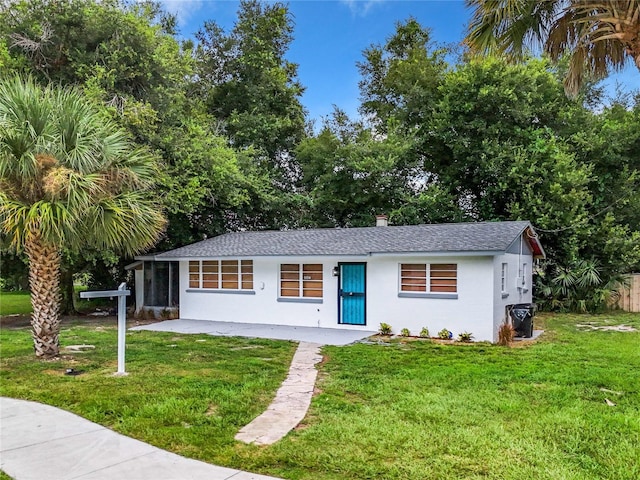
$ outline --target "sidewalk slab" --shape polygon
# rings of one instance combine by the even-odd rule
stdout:
[[[48,442],[54,442],[61,439],[67,439],[71,442],[74,437],[103,430],[105,428],[87,421],[79,423],[74,422],[76,416],[65,411],[61,411],[59,415],[51,416],[42,416],[42,409],[34,409],[32,402],[28,402],[23,416],[15,406],[10,407],[15,413],[7,418],[3,415],[1,420],[2,432],[0,448],[4,452],[15,449],[24,448]],[[4,431],[14,431],[13,436],[4,435]],[[3,414],[6,402],[0,403]]]
[[[118,478],[135,480],[279,480],[274,477],[270,477],[217,466],[177,455],[120,434],[73,414],[54,407],[29,401],[0,397],[0,469],[16,480],[38,480],[52,478],[59,480],[104,480]]]
[[[70,478],[81,480],[146,479],[159,479],[163,480],[180,479],[227,480],[235,477],[237,470],[221,467],[216,467],[203,462],[188,459],[172,453],[156,449],[151,453],[100,469],[95,470],[87,474]]]

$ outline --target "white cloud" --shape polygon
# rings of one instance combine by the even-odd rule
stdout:
[[[343,4],[347,5],[353,14],[359,16],[366,16],[373,7],[381,3],[386,0],[340,0]]]
[[[160,2],[166,11],[175,15],[179,26],[183,27],[188,24],[192,17],[200,11],[204,4],[204,0],[160,0]]]

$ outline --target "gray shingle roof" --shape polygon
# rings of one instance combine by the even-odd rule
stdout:
[[[266,231],[229,233],[156,255],[155,259],[164,260],[184,258],[270,256],[361,255],[388,253],[504,252],[511,244],[531,224],[526,221],[463,223],[333,229],[317,229],[282,231]]]

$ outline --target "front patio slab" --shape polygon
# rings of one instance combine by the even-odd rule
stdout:
[[[139,330],[158,331],[191,334],[206,334],[214,336],[234,336],[254,338],[260,338],[306,342],[324,345],[347,345],[361,340],[377,333],[376,331],[366,330],[354,330],[276,325],[247,323],[240,323],[200,320],[179,319],[177,320],[169,320],[142,326],[133,327],[129,330]]]
[[[513,341],[536,341],[544,332],[544,330],[534,330],[532,336],[530,337],[514,337]]]

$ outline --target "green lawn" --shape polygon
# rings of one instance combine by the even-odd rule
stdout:
[[[32,311],[29,292],[8,292],[0,291],[0,315],[21,314],[21,315],[30,314]]]
[[[624,324],[640,328],[640,314],[590,316],[559,315],[540,319],[548,333],[539,342],[513,349],[486,344],[446,345],[422,341],[397,341],[392,346],[364,345],[324,348],[326,358],[320,369],[317,394],[303,424],[279,443],[268,447],[255,447],[233,442],[236,431],[265,408],[284,376],[294,347],[291,343],[140,332],[128,334],[128,378],[110,377],[115,368],[115,331],[110,327],[70,326],[61,334],[62,344],[91,343],[97,346],[94,352],[74,355],[53,363],[33,360],[28,330],[1,330],[2,372],[0,390],[3,395],[39,400],[62,407],[126,434],[185,455],[218,464],[293,479],[568,479],[637,480],[640,470],[640,332],[590,331],[575,324]],[[70,366],[87,371],[79,377],[64,377],[60,372]],[[605,398],[617,404],[608,407]]]
[[[243,426],[264,410],[287,373],[296,345],[290,342],[225,338],[146,332],[131,332],[127,335],[126,370],[131,374],[125,378],[112,376],[117,369],[117,332],[113,322],[103,324],[84,325],[62,324],[61,345],[90,344],[97,348],[86,353],[64,354],[58,361],[35,361],[29,328],[0,328],[0,395],[39,401],[66,409],[125,434],[188,456],[229,463],[235,447],[234,435]],[[67,367],[86,372],[76,377],[62,375]]]
[[[32,311],[29,292],[8,292],[0,291],[0,315],[10,315],[14,314],[25,315],[30,314]],[[87,289],[83,286],[75,286],[76,295],[75,306],[78,311],[91,311],[97,307],[111,307],[115,308],[117,304],[112,300],[99,298],[97,299],[80,299],[78,293]]]

